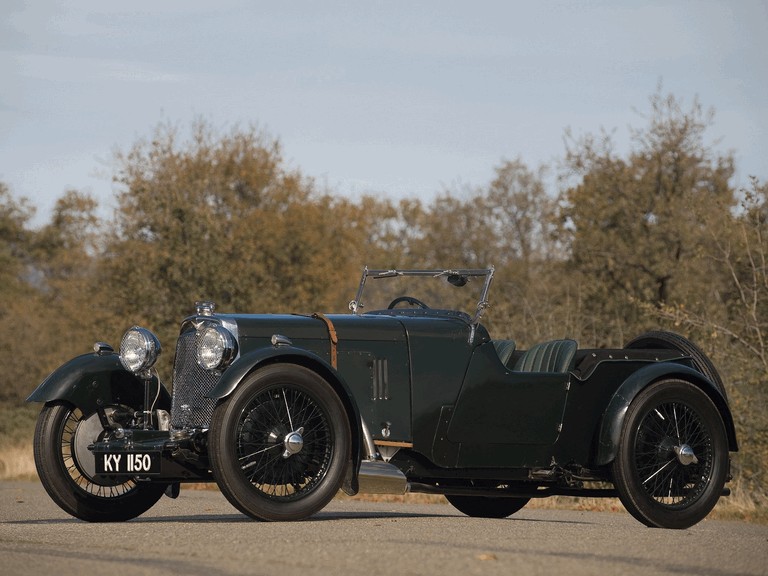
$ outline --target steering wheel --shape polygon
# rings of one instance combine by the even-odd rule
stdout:
[[[411,305],[417,306],[423,309],[430,309],[425,303],[418,299],[414,297],[408,296],[401,296],[392,300],[386,309],[392,309],[396,307],[399,303],[405,302]]]

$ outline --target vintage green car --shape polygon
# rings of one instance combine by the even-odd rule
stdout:
[[[469,516],[503,518],[521,509],[530,499],[558,495],[619,497],[629,512],[648,526],[684,529],[703,519],[728,490],[731,451],[738,450],[735,429],[723,384],[711,361],[693,344],[679,335],[659,331],[641,335],[621,349],[579,349],[574,340],[553,340],[518,351],[513,340],[494,340],[481,322],[495,269],[365,270],[348,314],[218,314],[210,302],[198,302],[195,315],[182,320],[173,367],[172,395],[161,383],[154,366],[162,347],[148,329],[133,327],[124,334],[118,354],[106,343],[56,369],[28,398],[45,404],[35,429],[34,454],[39,476],[52,499],[69,514],[88,521],[123,521],[144,513],[165,494],[176,498],[181,482],[215,482],[234,507],[255,519],[277,521],[305,519],[320,510],[342,489],[349,494],[418,492],[444,495],[457,509]],[[379,309],[366,303],[382,301]]]

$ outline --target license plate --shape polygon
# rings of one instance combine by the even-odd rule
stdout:
[[[96,474],[160,474],[160,452],[145,452],[143,453],[95,453]]]

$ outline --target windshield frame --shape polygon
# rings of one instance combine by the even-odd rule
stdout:
[[[364,306],[363,295],[367,279],[382,279],[406,276],[415,277],[446,277],[447,281],[458,286],[462,286],[468,278],[484,278],[482,287],[474,315],[470,321],[471,329],[470,342],[473,338],[475,329],[484,313],[490,306],[488,295],[495,271],[494,265],[487,268],[472,269],[370,269],[366,266],[363,271],[355,299],[349,302],[349,310],[356,315],[362,315]]]

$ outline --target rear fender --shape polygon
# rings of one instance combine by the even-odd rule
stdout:
[[[216,386],[208,393],[208,397],[217,400],[222,400],[231,394],[246,376],[261,367],[277,363],[288,363],[300,365],[310,369],[321,375],[332,387],[341,400],[347,414],[352,436],[352,459],[348,481],[349,487],[348,493],[356,494],[358,490],[358,476],[362,458],[363,434],[359,408],[343,377],[322,358],[313,352],[291,346],[281,345],[254,350],[238,358],[222,375]]]
[[[738,447],[733,419],[726,400],[713,383],[696,370],[683,364],[664,362],[649,365],[635,372],[622,383],[612,397],[602,417],[595,463],[599,466],[607,465],[613,461],[617,453],[619,439],[627,409],[638,393],[652,383],[664,378],[677,378],[693,383],[703,390],[713,401],[721,415],[729,442],[729,450],[737,451]]]
[[[28,402],[40,402],[65,401],[80,409],[87,414],[94,413],[99,405],[120,404],[136,407],[144,404],[144,383],[133,374],[122,367],[117,353],[93,353],[75,357],[52,372],[32,393],[27,399]],[[170,411],[171,399],[167,390],[153,377],[154,382],[161,388],[155,407]]]

